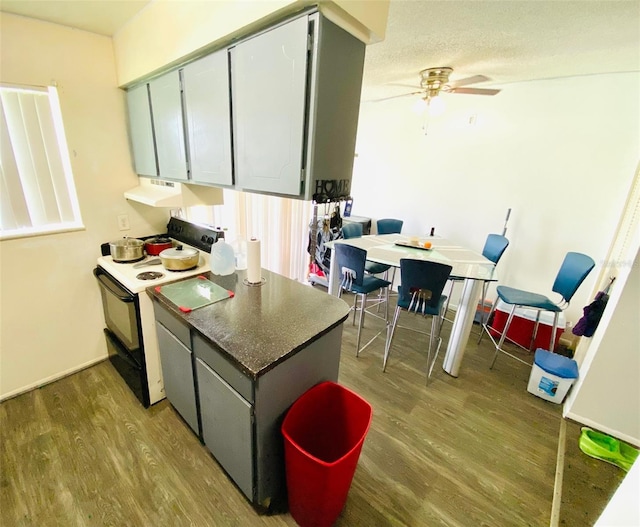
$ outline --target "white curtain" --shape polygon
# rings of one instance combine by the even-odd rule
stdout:
[[[310,257],[307,251],[309,236],[309,227],[314,206],[311,202],[242,192],[224,189],[224,205],[209,207],[191,207],[186,212],[187,218],[193,221],[205,223],[228,230],[224,236],[229,243],[255,238],[261,241],[261,261],[262,267],[303,283],[307,280]]]

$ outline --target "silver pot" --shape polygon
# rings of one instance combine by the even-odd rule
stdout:
[[[110,253],[114,261],[119,262],[127,262],[139,260],[144,257],[144,242],[138,239],[125,237],[124,238],[110,243]]]
[[[159,256],[163,265],[167,270],[178,271],[182,271],[191,269],[197,267],[199,260],[199,251],[192,248],[185,248],[181,245],[170,249],[166,249],[160,252]]]

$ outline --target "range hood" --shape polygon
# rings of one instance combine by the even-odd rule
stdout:
[[[178,208],[199,205],[219,205],[224,203],[222,189],[214,187],[210,187],[199,185],[195,185],[144,178],[139,178],[140,185],[125,192],[124,196],[126,199],[154,207],[159,207]]]

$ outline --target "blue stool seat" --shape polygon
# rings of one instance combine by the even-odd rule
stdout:
[[[507,304],[512,305],[517,304],[517,305],[530,307],[536,309],[554,312],[560,312],[561,308],[556,304],[550,300],[547,296],[519,289],[506,286],[498,286],[497,291],[498,297]]]
[[[374,274],[381,274],[389,270],[390,266],[385,264],[374,262],[367,261],[365,265],[365,269],[367,273]]]
[[[362,294],[368,294],[375,291],[388,286],[389,282],[385,280],[372,275],[364,275],[363,277],[362,284],[353,283],[350,288],[350,291],[355,293]]]

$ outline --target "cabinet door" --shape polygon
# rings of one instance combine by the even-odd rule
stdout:
[[[252,429],[252,407],[215,372],[201,360],[196,358],[196,366],[202,423],[202,433],[203,441],[212,454],[247,497],[253,501],[253,458]]]
[[[166,396],[174,407],[197,435],[199,432],[191,351],[187,348],[169,331],[161,324],[156,322],[156,327]]]
[[[232,185],[230,100],[227,50],[221,50],[183,67],[183,85],[190,166],[190,177],[193,182],[226,185]]]
[[[146,83],[127,91],[127,100],[129,123],[129,131],[136,173],[140,175],[153,176],[158,176],[150,106],[148,87]]]
[[[175,70],[149,82],[153,124],[157,151],[159,175],[163,178],[181,180],[187,180],[188,176],[186,158],[181,90],[180,85],[180,72]]]
[[[307,49],[308,17],[302,17],[241,43],[231,49],[232,97],[236,178],[236,186],[242,189],[299,196],[301,188],[301,176],[303,156],[307,75]]]

